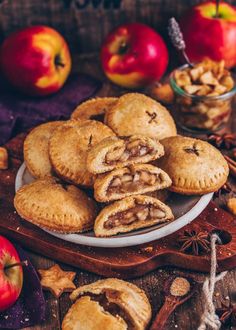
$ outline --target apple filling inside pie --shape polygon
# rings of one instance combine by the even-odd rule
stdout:
[[[143,170],[144,171],[138,171],[133,174],[129,173],[122,175],[115,176],[111,181],[108,187],[107,192],[108,195],[114,193],[134,192],[138,190],[158,184],[162,184],[165,180],[162,173],[151,173],[147,171]]]
[[[109,289],[107,289],[100,293],[101,294],[97,294],[90,292],[83,292],[83,294],[79,297],[85,296],[89,296],[91,300],[98,302],[100,306],[102,306],[105,311],[116,317],[119,315],[126,323],[127,325],[127,330],[132,330],[136,327],[132,319],[128,313],[120,306],[116,303],[116,300],[119,299],[120,292],[115,290]]]
[[[121,211],[109,216],[107,221],[104,222],[104,228],[107,229],[112,229],[121,225],[122,226],[128,226],[133,223],[136,222],[154,221],[158,220],[158,223],[165,222],[166,220],[166,212],[159,207],[156,206],[152,204],[137,204],[137,202],[135,206],[124,211]]]
[[[116,162],[124,162],[131,159],[138,157],[146,156],[148,154],[152,154],[154,150],[153,147],[150,146],[146,144],[142,141],[138,139],[130,141],[125,141],[125,145],[121,147],[117,147],[107,153],[105,159],[105,163],[109,165],[111,165]]]

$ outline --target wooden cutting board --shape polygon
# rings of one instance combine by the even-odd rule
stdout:
[[[236,267],[236,219],[227,212],[219,208],[212,202],[208,206],[197,219],[187,226],[175,233],[160,240],[138,246],[122,248],[116,248],[110,249],[88,247],[67,242],[53,237],[37,227],[30,224],[19,217],[14,209],[13,202],[15,177],[18,169],[22,162],[22,145],[25,135],[21,134],[6,144],[10,157],[9,169],[0,171],[0,233],[28,248],[40,254],[65,263],[102,275],[119,277],[124,279],[140,276],[154,269],[168,265],[171,266],[176,266],[184,269],[208,272],[210,267],[209,252],[203,252],[198,256],[194,256],[190,251],[186,252],[180,252],[181,245],[179,238],[185,231],[206,232],[210,233],[214,231],[218,232],[224,244],[217,246],[218,271],[228,270]]]

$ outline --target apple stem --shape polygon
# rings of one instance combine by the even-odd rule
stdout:
[[[219,18],[219,10],[220,0],[216,0],[216,11],[215,18]]]
[[[15,267],[20,266],[28,266],[28,262],[29,261],[25,260],[24,261],[8,265],[9,266],[4,267],[4,271],[5,270]]]
[[[65,64],[61,61],[61,57],[58,55],[56,55],[55,60],[55,64],[56,66],[65,67]]]

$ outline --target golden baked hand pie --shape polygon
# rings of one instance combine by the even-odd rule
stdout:
[[[229,169],[227,163],[221,153],[215,147],[204,141],[192,138],[180,136],[166,138],[160,142],[163,143],[165,150],[165,156],[157,162],[157,165],[161,167],[165,172],[167,172],[172,180],[172,185],[169,190],[183,194],[191,195],[192,194],[205,194],[211,192],[217,191],[226,181],[229,173]]]
[[[69,182],[80,185],[88,186],[92,186],[94,178],[92,174],[88,172],[86,163],[88,151],[95,145],[103,139],[109,136],[113,136],[114,134],[111,129],[102,123],[97,121],[88,120],[80,122],[81,121],[71,120],[59,127],[52,136],[49,143],[49,154],[52,165],[55,171],[60,177]]]
[[[95,235],[103,237],[115,235],[119,233],[129,232],[138,229],[148,227],[166,222],[167,222],[173,219],[173,215],[171,209],[166,205],[157,199],[149,196],[143,195],[137,195],[135,196],[131,196],[115,202],[107,206],[100,212],[95,221],[94,228]]]
[[[146,163],[156,159],[164,155],[164,149],[162,145],[156,140],[144,136],[138,135],[123,138],[119,137],[110,137],[103,140],[94,147],[90,149],[87,159],[87,167],[89,172],[96,174],[107,172],[112,170],[116,168],[120,168],[128,165],[140,163]]]
[[[142,94],[136,93],[129,93],[120,97],[117,102],[112,108],[107,110],[105,120],[106,124],[119,136],[128,136],[138,134],[148,136],[157,139],[163,139],[163,138],[176,135],[176,127],[172,117],[166,108],[156,101]]]
[[[84,309],[84,314],[87,315],[85,309],[89,310],[90,306],[94,311],[94,315],[88,311],[88,320],[86,321],[86,316],[82,317],[83,320],[80,330],[88,330],[92,329],[101,330],[125,329],[132,330],[145,330],[150,322],[151,314],[151,307],[147,297],[144,291],[133,284],[128,282],[113,278],[109,278],[87,285],[78,288],[71,293],[70,298],[74,301],[79,298],[83,297],[87,299],[84,305],[87,304],[87,308]],[[92,328],[86,327],[86,322],[92,324],[96,323],[96,319],[100,319],[102,327]],[[98,306],[92,306],[91,302],[96,302]],[[78,328],[63,328],[63,330],[76,329]],[[112,323],[117,328],[108,327]],[[65,325],[65,319],[68,320],[67,315],[62,323]],[[109,320],[104,316],[107,315]],[[74,320],[77,318],[74,315]]]
[[[52,169],[51,164],[49,158],[49,140],[52,134],[57,127],[63,124],[63,122],[56,121],[54,122],[49,122],[38,126],[33,129],[27,136],[24,142],[24,160],[29,171],[35,178],[39,178],[48,177],[52,176]]]
[[[128,328],[126,322],[122,318],[118,316],[114,316],[110,313],[106,312],[106,311],[98,302],[94,300],[89,296],[83,296],[76,301],[71,307],[65,316],[62,323],[62,330],[127,330]]]
[[[49,230],[64,233],[82,232],[92,229],[97,212],[96,203],[83,192],[75,186],[57,182],[57,180],[50,178],[46,179],[39,179],[30,184],[24,186],[20,189],[17,192],[14,199],[14,205],[19,215],[24,219],[36,225]]]
[[[102,118],[108,109],[112,108],[116,103],[118,99],[119,98],[113,97],[106,97],[98,98],[100,97],[92,99],[91,99],[84,102],[78,106],[76,108],[72,113],[71,116],[72,119],[83,120],[91,119],[98,120],[98,118]]]
[[[149,164],[136,164],[131,166],[118,169],[114,170],[106,174],[98,176],[95,181],[94,186],[94,196],[97,201],[102,202],[107,202],[121,199],[128,196],[140,194],[145,194],[145,193],[169,187],[171,184],[171,180],[169,176],[164,171],[159,168]]]

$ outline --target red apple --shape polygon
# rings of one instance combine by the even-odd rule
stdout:
[[[18,298],[20,294],[22,288],[23,280],[23,271],[21,265],[14,265],[20,263],[20,259],[16,250],[12,244],[8,240],[2,236],[0,236],[0,312],[8,308],[13,305]]]
[[[11,84],[25,93],[34,96],[44,96],[58,91],[64,84],[71,70],[71,59],[69,50],[66,42],[62,36],[55,30],[49,27],[43,26],[32,26],[16,32],[7,37],[1,46],[0,55],[0,62],[2,71]]]
[[[230,68],[236,65],[236,8],[224,2],[220,3],[218,13],[220,14],[216,17],[216,2],[206,2],[194,7],[183,16],[180,22],[180,24],[186,44],[186,51],[191,61],[198,62],[208,57],[216,61],[224,59],[227,67]]]
[[[116,84],[129,88],[134,89],[143,87],[161,78],[167,68],[168,60],[168,53],[166,45],[160,35],[147,25],[136,23],[121,25],[109,34],[102,45],[101,54],[102,67],[107,77]]]

